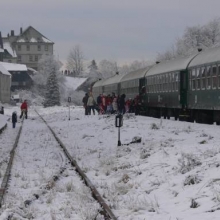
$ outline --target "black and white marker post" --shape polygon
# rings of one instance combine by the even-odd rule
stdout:
[[[120,135],[120,127],[124,126],[123,125],[123,115],[122,114],[118,114],[117,116],[116,114],[115,122],[115,126],[118,127],[118,146],[121,146]]]

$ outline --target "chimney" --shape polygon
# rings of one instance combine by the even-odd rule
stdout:
[[[20,36],[23,32],[22,27],[20,27]]]
[[[156,61],[156,64],[159,64],[160,62],[161,61]]]
[[[202,48],[198,48],[198,52],[201,52],[202,50]]]
[[[14,30],[11,30],[11,36],[14,36]]]

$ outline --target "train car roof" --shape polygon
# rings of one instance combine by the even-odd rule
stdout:
[[[162,62],[155,65],[153,67],[149,69],[146,75],[147,76],[156,75],[156,74],[172,72],[177,71],[183,70],[187,68],[190,62],[198,53],[191,55],[190,56],[173,59],[174,60],[162,61]]]
[[[102,85],[104,86],[113,84],[117,83],[121,82],[119,81],[125,76],[123,75],[119,75],[117,74],[105,80]]]
[[[146,73],[152,66],[150,66],[137,70],[130,72],[123,77],[120,82],[123,82],[135,79],[139,79],[145,77]]]
[[[102,86],[103,82],[107,79],[101,79],[96,82],[95,83],[93,86],[94,87],[98,87]]]
[[[204,51],[199,53],[192,61],[189,66],[189,68],[192,67],[205,64],[216,62],[220,62],[220,47],[218,46],[219,47],[211,48],[210,48]]]

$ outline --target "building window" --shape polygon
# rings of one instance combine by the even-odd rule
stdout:
[[[38,61],[38,55],[35,55],[35,61]]]
[[[45,51],[48,51],[48,45],[45,45]]]
[[[33,56],[31,55],[29,55],[29,61],[33,61]]]
[[[21,45],[18,45],[18,51],[21,51]]]
[[[41,51],[41,47],[42,46],[38,45],[38,51]]]
[[[18,55],[18,62],[21,62],[21,55]]]
[[[30,45],[27,45],[27,51],[30,51]]]

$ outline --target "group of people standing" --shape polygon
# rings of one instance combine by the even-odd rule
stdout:
[[[106,95],[105,93],[99,95],[96,100],[94,98],[91,92],[90,94],[86,93],[82,100],[84,108],[85,108],[85,115],[91,115],[92,111],[95,116],[95,110],[100,114],[113,114],[118,113],[122,114],[127,113],[132,113],[139,114],[140,106],[140,101],[139,96],[137,96],[133,99],[130,98],[126,100],[126,96],[127,95],[123,94],[119,96],[116,96],[115,93],[110,94]]]

